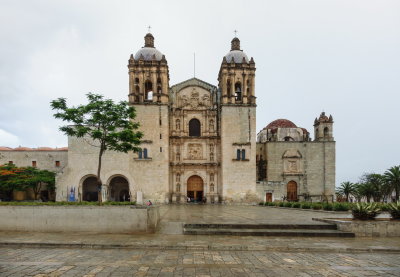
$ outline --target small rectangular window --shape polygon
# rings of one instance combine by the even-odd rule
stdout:
[[[244,148],[242,151],[242,158],[241,156],[242,160],[244,160],[246,159],[246,154]]]
[[[161,127],[162,123],[162,120],[160,118],[159,120],[159,124]]]
[[[55,161],[55,165],[56,167],[60,167],[60,161]]]
[[[237,149],[237,155],[236,159],[239,160],[240,160],[241,156],[241,150]]]
[[[144,148],[143,153],[144,159],[147,159],[148,157],[148,153],[147,148]]]
[[[36,167],[37,166],[37,162],[36,161],[32,161],[32,167]]]
[[[160,139],[162,139],[162,134],[160,134]]]
[[[142,150],[139,150],[138,153],[138,158],[141,159],[142,159],[143,155],[142,157]]]
[[[160,147],[160,152],[162,152],[162,147]]]

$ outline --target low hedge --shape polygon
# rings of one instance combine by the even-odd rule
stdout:
[[[39,202],[35,201],[27,202],[19,202],[15,201],[13,202],[0,202],[0,206],[99,206],[99,202],[89,202],[85,201],[77,202],[68,202],[64,201],[56,202]],[[107,201],[102,203],[102,207],[104,204],[105,206],[112,205],[136,205],[136,203],[134,202],[123,202]]]

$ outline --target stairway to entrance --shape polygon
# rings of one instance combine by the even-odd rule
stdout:
[[[244,236],[278,236],[301,237],[355,237],[354,233],[338,231],[335,224],[206,224],[202,223],[198,224],[194,223],[184,224],[183,229],[183,234],[188,235],[221,235]]]

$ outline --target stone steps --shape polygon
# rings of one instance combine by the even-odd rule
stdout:
[[[278,236],[301,237],[355,237],[355,233],[344,232],[336,230],[336,225],[330,224],[259,224],[261,225],[253,224],[185,224],[183,230],[183,234],[190,235],[220,235],[243,236]]]

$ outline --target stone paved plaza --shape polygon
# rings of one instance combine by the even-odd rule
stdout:
[[[66,276],[167,276],[301,276],[305,277],[328,276],[400,276],[400,254],[382,254],[378,255],[365,253],[349,254],[341,253],[299,253],[256,251],[194,251],[172,250],[157,251],[153,250],[127,250],[117,249],[99,250],[75,249],[1,248],[0,265],[0,276]]]
[[[161,227],[157,234],[110,234],[76,233],[0,232],[0,276],[117,276],[288,276],[400,276],[400,238],[311,238],[216,236],[167,234],[182,223],[301,223],[314,224],[312,218],[331,217],[349,217],[348,213],[331,213],[253,206],[168,205],[160,207]]]

